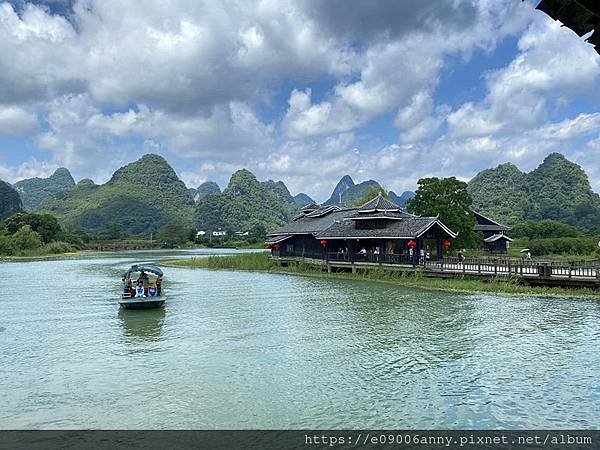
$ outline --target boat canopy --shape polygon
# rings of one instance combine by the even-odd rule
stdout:
[[[163,273],[161,269],[155,266],[147,265],[143,266],[133,265],[128,271],[123,274],[123,277],[128,278],[130,277],[131,273],[136,272],[145,272],[154,274],[158,276],[163,276]]]

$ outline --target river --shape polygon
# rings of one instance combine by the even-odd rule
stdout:
[[[120,274],[134,262],[153,262],[212,251],[198,250],[87,255],[34,261],[0,262],[0,429],[149,428],[237,429],[242,428],[454,428],[475,429],[508,428],[600,428],[600,301],[589,299],[507,297],[484,294],[461,294],[412,289],[370,282],[326,279],[277,274],[166,268],[164,290],[168,297],[164,311],[119,311]]]

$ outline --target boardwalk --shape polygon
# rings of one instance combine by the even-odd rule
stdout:
[[[395,270],[416,272],[428,277],[452,277],[469,276],[489,279],[494,278],[504,278],[519,279],[528,284],[536,285],[600,288],[600,261],[579,261],[575,262],[561,261],[530,261],[523,259],[502,257],[496,258],[466,258],[462,263],[456,257],[448,257],[441,261],[415,261],[407,255],[358,255],[322,254],[309,254],[289,256],[280,256],[273,251],[273,259],[285,264],[292,262],[303,262],[327,267],[327,271],[344,270],[356,272],[362,269],[383,268]]]

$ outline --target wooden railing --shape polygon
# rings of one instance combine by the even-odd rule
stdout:
[[[532,277],[558,278],[595,279],[600,283],[600,261],[566,261],[528,260],[524,258],[496,257],[471,257],[460,259],[456,257],[446,257],[441,260],[426,260],[406,254],[380,254],[370,253],[364,254],[316,251],[306,252],[281,255],[277,252],[273,252],[274,257],[284,257],[316,259],[331,263],[342,262],[354,263],[389,264],[407,266],[433,272],[460,273],[474,275],[489,275]]]

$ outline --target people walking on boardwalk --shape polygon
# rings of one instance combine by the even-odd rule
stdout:
[[[458,252],[458,260],[459,264],[463,264],[464,262],[465,257],[464,256],[464,250],[462,249],[461,248]]]
[[[422,266],[425,262],[426,253],[425,255],[425,249],[421,248],[419,252],[419,264],[422,264]]]

